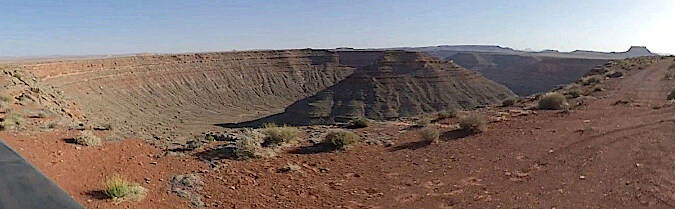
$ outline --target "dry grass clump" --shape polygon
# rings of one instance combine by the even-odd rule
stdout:
[[[277,146],[290,141],[294,139],[298,136],[299,131],[297,128],[285,125],[277,125],[272,123],[268,123],[263,126],[261,132],[267,136],[264,139],[264,144],[269,145],[273,145]]]
[[[675,98],[675,86],[673,87],[672,87],[667,99],[670,100],[674,100]]]
[[[420,135],[423,140],[431,141],[433,142],[437,141],[440,136],[440,134],[438,130],[434,128],[430,127],[426,127],[428,128],[425,128],[420,131]]]
[[[24,120],[22,115],[18,113],[14,112],[9,112],[3,119],[1,123],[0,121],[0,130],[7,130],[20,127],[23,124]]]
[[[538,108],[544,110],[557,110],[562,109],[565,107],[566,103],[566,99],[562,94],[558,93],[548,93],[540,98],[538,102]]]
[[[479,114],[473,114],[468,116],[461,119],[459,125],[460,125],[460,129],[469,133],[474,133],[472,134],[483,132],[486,128],[486,120],[484,116]]]
[[[333,130],[327,134],[323,142],[327,145],[333,147],[331,148],[340,149],[344,149],[345,147],[358,141],[360,137],[356,134],[350,131],[342,130]]]
[[[83,130],[85,131],[81,131],[74,139],[74,142],[81,145],[88,146],[98,146],[102,144],[102,140],[98,137],[88,130]]]
[[[124,177],[119,175],[114,175],[111,177],[107,178],[103,185],[104,189],[103,191],[105,195],[115,201],[119,202],[127,200],[138,201],[142,200],[147,194],[148,190],[137,183],[132,182],[128,180]]]
[[[369,126],[371,121],[368,119],[364,118],[361,118],[357,119],[350,121],[349,126],[349,128],[357,129],[358,128],[364,128]]]

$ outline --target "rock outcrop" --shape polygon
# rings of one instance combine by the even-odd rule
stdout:
[[[222,124],[226,126],[248,126],[260,124],[267,122],[279,122],[299,125],[344,122],[358,118],[368,118],[378,120],[385,120],[411,116],[454,108],[463,109],[499,103],[504,99],[515,95],[505,87],[487,79],[474,72],[466,70],[451,62],[434,58],[422,53],[398,51],[387,51],[375,64],[364,67],[335,85],[311,97],[299,101],[288,107],[284,113],[242,124]]]

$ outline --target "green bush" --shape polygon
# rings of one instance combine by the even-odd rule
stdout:
[[[566,103],[566,99],[562,94],[558,93],[548,93],[540,98],[538,102],[538,108],[544,110],[557,110],[562,109],[565,107]]]
[[[433,141],[437,141],[440,136],[439,132],[437,129],[430,127],[426,127],[428,128],[425,128],[420,131],[420,135],[423,140]]]
[[[671,90],[668,96],[668,100],[674,100],[675,98],[675,85],[672,89],[671,87]]]
[[[364,128],[369,126],[371,121],[368,119],[364,118],[361,118],[357,119],[350,121],[349,126],[351,128],[357,129],[358,128]]]
[[[294,139],[298,136],[299,131],[297,128],[285,125],[279,126],[275,124],[265,124],[261,132],[267,136],[264,139],[264,144],[269,145],[280,145],[288,142]]]
[[[479,114],[472,114],[460,120],[460,129],[466,132],[471,133],[478,133],[483,132],[486,128],[486,120],[484,116]]]
[[[352,132],[344,130],[336,130],[329,132],[326,136],[323,143],[325,144],[332,147],[336,149],[344,149],[345,147],[358,141],[360,137],[356,134]]]
[[[104,189],[103,191],[106,196],[116,201],[121,201],[128,200],[139,201],[143,199],[146,195],[148,190],[136,183],[128,181],[124,176],[115,175],[114,176],[107,178],[103,185]]]
[[[0,123],[0,130],[6,130],[20,127],[23,124],[24,120],[22,115],[18,113],[14,112],[9,112]]]

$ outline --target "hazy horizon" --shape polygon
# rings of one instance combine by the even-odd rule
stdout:
[[[203,2],[165,1],[157,3],[124,0],[115,2],[55,1],[9,2],[0,9],[0,57],[76,56],[147,53],[173,53],[262,49],[333,48],[342,47],[365,48],[415,47],[443,45],[496,45],[522,50],[529,49],[537,51],[549,49],[564,51],[585,50],[611,52],[627,51],[630,46],[644,46],[656,53],[675,54],[675,41],[671,37],[675,32],[669,21],[675,19],[675,2],[661,0],[644,2],[602,0],[590,2],[564,1],[413,1],[350,1],[328,2],[306,1],[218,1]]]

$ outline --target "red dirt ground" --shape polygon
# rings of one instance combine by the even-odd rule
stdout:
[[[190,203],[168,192],[168,179],[171,175],[197,172],[204,178],[205,186],[201,193],[208,208],[674,208],[675,202],[675,105],[667,105],[665,98],[673,84],[663,79],[666,70],[673,62],[672,58],[655,63],[645,69],[628,71],[625,77],[607,81],[604,85],[605,91],[594,93],[595,98],[585,108],[569,112],[553,111],[539,111],[535,114],[490,124],[486,132],[461,138],[452,132],[443,133],[441,142],[432,144],[421,142],[415,130],[396,134],[406,126],[386,125],[370,127],[362,131],[373,132],[388,132],[395,135],[393,147],[360,144],[348,150],[331,153],[299,154],[283,153],[274,158],[245,161],[223,160],[221,168],[214,170],[195,157],[158,157],[162,152],[136,139],[110,143],[98,148],[79,148],[62,140],[76,134],[68,132],[50,132],[28,137],[1,132],[0,136],[87,208],[187,208]],[[118,204],[87,194],[98,189],[105,176],[113,173],[123,173],[139,183],[149,179],[148,184],[143,183],[151,192],[142,202],[125,202]],[[283,174],[276,170],[288,163],[300,165],[302,170]],[[630,101],[628,104],[611,105],[620,100]]]

